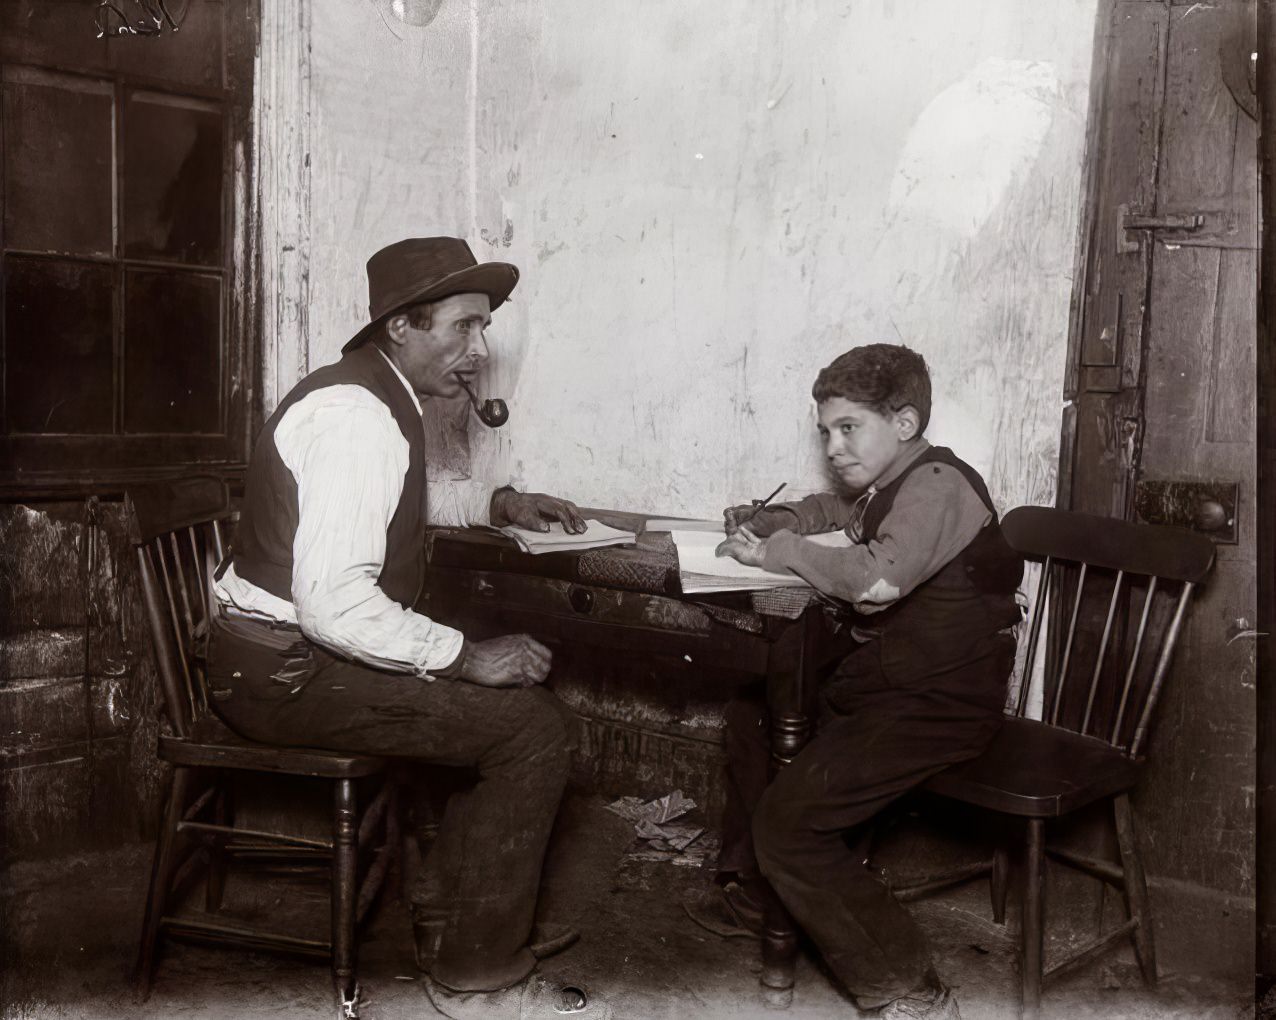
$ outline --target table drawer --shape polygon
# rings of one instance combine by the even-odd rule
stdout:
[[[542,613],[628,627],[648,628],[691,634],[707,635],[715,624],[704,608],[670,598],[599,587],[556,579],[483,571],[438,570],[438,582],[432,586],[439,596],[454,595],[482,604],[532,609]]]
[[[763,639],[715,620],[703,607],[665,597],[582,584],[565,580],[499,572],[477,571],[435,567],[430,571],[426,596],[419,607],[431,617],[464,629],[467,623],[480,625],[484,631],[524,631],[548,640],[569,640],[617,650],[686,655],[713,654],[717,662],[756,671],[766,663]]]

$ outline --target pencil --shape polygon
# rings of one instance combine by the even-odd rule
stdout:
[[[756,514],[767,506],[785,487],[787,482],[780,484],[773,492],[764,499],[760,501],[753,501],[754,505],[752,512],[747,517],[742,520],[737,519],[736,526],[741,526],[751,520]]]

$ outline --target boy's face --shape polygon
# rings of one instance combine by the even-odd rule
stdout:
[[[860,491],[868,488],[891,466],[904,449],[904,444],[917,435],[916,412],[910,407],[883,415],[869,405],[839,397],[833,397],[818,404],[818,428],[825,445],[825,452],[833,471],[850,489]]]

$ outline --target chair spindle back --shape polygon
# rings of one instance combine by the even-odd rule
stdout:
[[[127,493],[130,535],[137,552],[149,629],[169,722],[177,736],[188,736],[195,722],[209,711],[204,666],[211,612],[216,608],[212,588],[214,571],[226,552],[223,524],[232,514],[226,483],[215,476],[199,476],[132,486]]]
[[[1041,561],[1042,569],[1030,619],[1023,680],[1012,714],[1026,714],[1029,687],[1038,655],[1043,655],[1047,722],[1102,739],[1133,758],[1143,750],[1153,712],[1162,691],[1193,589],[1207,576],[1214,562],[1214,546],[1205,536],[1182,529],[1142,524],[1042,507],[1020,507],[1009,512],[1001,523],[1008,543],[1027,558]],[[1056,615],[1067,618],[1065,625],[1042,642],[1043,620]],[[1136,610],[1138,625],[1130,633]]]

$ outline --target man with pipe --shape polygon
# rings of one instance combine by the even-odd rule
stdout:
[[[215,583],[220,607],[211,636],[209,673],[217,712],[234,730],[258,742],[401,757],[476,770],[477,782],[451,797],[436,841],[411,893],[418,965],[426,972],[431,1002],[448,1017],[539,1015],[551,991],[530,976],[538,958],[572,943],[573,931],[532,931],[541,865],[568,771],[564,709],[541,684],[550,668],[550,651],[524,633],[475,642],[413,610],[424,579],[424,531],[427,519],[425,441],[420,400],[459,397],[464,389],[489,425],[505,421],[504,403],[489,400],[481,412],[471,387],[488,356],[484,331],[519,279],[515,265],[477,262],[463,239],[409,238],[378,251],[367,263],[371,320],[344,346],[341,360],[309,374],[284,399],[262,429],[250,462],[242,511],[230,559]],[[491,496],[490,522],[544,530],[553,519],[574,533],[586,524],[572,502],[505,487]]]

